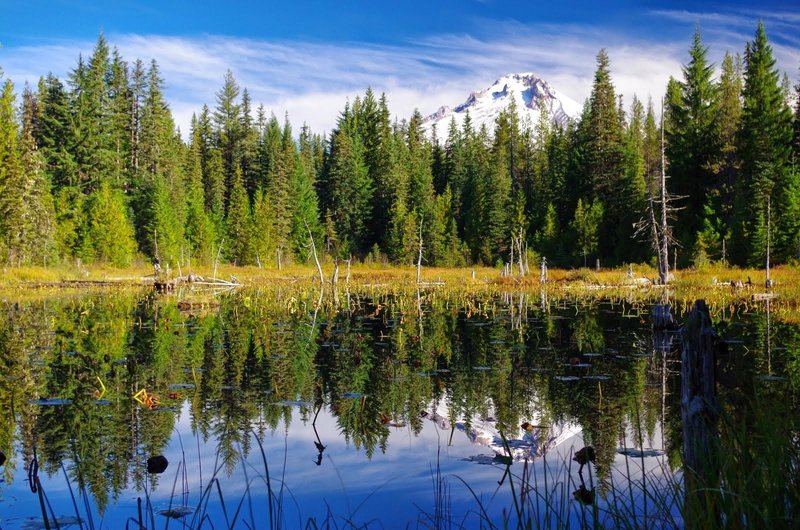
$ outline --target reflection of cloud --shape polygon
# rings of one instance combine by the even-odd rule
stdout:
[[[614,84],[629,104],[634,92],[645,101],[649,95],[656,100],[663,94],[668,76],[680,76],[680,64],[686,60],[690,40],[678,42],[634,38],[586,26],[484,21],[481,36],[461,34],[436,35],[401,46],[347,42],[275,41],[219,36],[184,37],[149,35],[114,35],[108,37],[127,60],[156,58],[166,83],[166,92],[177,121],[185,135],[191,114],[207,103],[212,109],[226,69],[231,69],[242,87],[248,87],[252,100],[280,118],[287,112],[296,129],[305,121],[317,132],[330,131],[344,103],[370,86],[378,93],[386,91],[392,112],[400,119],[408,117],[416,107],[425,115],[444,104],[457,105],[472,91],[488,87],[496,78],[511,72],[532,71],[556,88],[580,103],[590,94],[597,51],[604,46],[609,53]],[[39,75],[52,71],[63,78],[77,62],[78,54],[89,55],[94,45],[87,40],[0,49],[0,62],[7,76],[21,84],[24,80],[34,85]],[[758,18],[746,13],[721,14],[680,11],[652,11],[649,17],[689,29],[699,19],[706,41],[711,47],[710,59],[718,65],[725,50],[742,51],[745,41],[751,38]],[[779,67],[793,73],[800,61],[795,37],[784,35],[800,16],[789,13],[775,27],[776,40],[773,44]]]

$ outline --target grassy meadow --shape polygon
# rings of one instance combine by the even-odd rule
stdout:
[[[793,265],[780,266],[771,270],[772,287],[767,291],[765,270],[732,268],[714,265],[671,272],[669,286],[656,285],[657,272],[653,267],[642,265],[605,269],[547,269],[547,282],[541,283],[541,270],[533,269],[523,277],[515,267],[513,274],[504,274],[501,268],[479,267],[451,268],[422,267],[418,286],[416,267],[358,263],[349,266],[340,261],[336,288],[383,292],[413,292],[419,287],[438,290],[461,297],[482,296],[512,292],[528,292],[537,296],[544,292],[550,301],[624,300],[643,304],[667,300],[681,313],[688,311],[696,299],[705,299],[714,315],[726,312],[763,310],[765,305],[758,295],[769,292],[774,295],[770,304],[773,318],[790,323],[800,323],[800,267]],[[52,294],[54,289],[151,286],[156,278],[151,266],[141,264],[122,269],[101,265],[3,268],[0,278],[0,294],[5,298],[34,296],[38,293]],[[272,287],[307,289],[319,286],[319,274],[315,265],[293,264],[281,267],[240,267],[225,264],[217,267],[205,265],[162,271],[158,280],[170,280],[193,273],[208,282],[219,280],[238,284],[243,287],[267,288]],[[329,290],[333,285],[335,266],[329,261],[322,264],[325,285]]]

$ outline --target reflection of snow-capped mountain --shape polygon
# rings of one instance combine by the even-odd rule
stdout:
[[[425,418],[436,423],[439,429],[446,431],[454,429],[463,433],[475,444],[488,447],[497,455],[511,456],[514,461],[533,460],[583,431],[577,423],[562,423],[546,424],[537,417],[530,420],[537,425],[529,432],[520,428],[514,432],[504,433],[510,454],[506,450],[495,419],[491,417],[468,422],[463,418],[451,418],[447,406],[441,403],[431,405],[430,410],[423,411],[421,415]]]
[[[429,134],[435,124],[438,138],[446,137],[451,119],[455,119],[457,126],[462,126],[467,111],[476,131],[484,124],[490,133],[493,131],[496,117],[514,101],[521,119],[535,126],[539,119],[541,110],[545,109],[552,122],[563,124],[570,118],[577,118],[581,111],[581,105],[553,88],[545,81],[530,73],[508,74],[499,79],[490,87],[484,90],[472,93],[464,103],[453,108],[442,106],[434,113],[424,119],[424,127]]]

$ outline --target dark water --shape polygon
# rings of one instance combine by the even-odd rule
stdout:
[[[676,333],[653,336],[649,307],[609,302],[577,305],[542,301],[538,295],[513,294],[483,299],[433,291],[418,297],[374,292],[333,297],[310,291],[249,290],[214,297],[195,293],[191,299],[142,293],[68,293],[32,301],[5,300],[0,309],[0,449],[6,456],[0,486],[0,528],[44,528],[43,505],[51,528],[63,528],[266,527],[299,528],[314,518],[316,526],[459,528],[516,526],[519,519],[580,527],[588,516],[614,527],[613,510],[624,510],[629,520],[653,527],[681,525],[681,500],[673,488],[681,483],[680,368]],[[785,415],[779,427],[744,421],[754,436],[777,439],[779,448],[798,444],[797,383],[800,378],[800,329],[773,321],[764,312],[714,316],[719,334],[729,340],[729,357],[720,361],[720,396],[735,416],[756,405]],[[580,473],[572,454],[590,444],[596,456]],[[169,463],[163,474],[148,473],[147,459],[164,455]]]

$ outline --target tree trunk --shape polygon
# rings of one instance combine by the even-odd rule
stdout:
[[[681,407],[683,430],[683,451],[685,495],[684,521],[690,526],[704,527],[710,515],[715,521],[719,517],[712,511],[715,505],[714,492],[718,489],[719,475],[717,460],[717,421],[719,412],[716,397],[716,356],[721,344],[712,326],[708,308],[703,300],[698,300],[682,330],[681,387]]]

